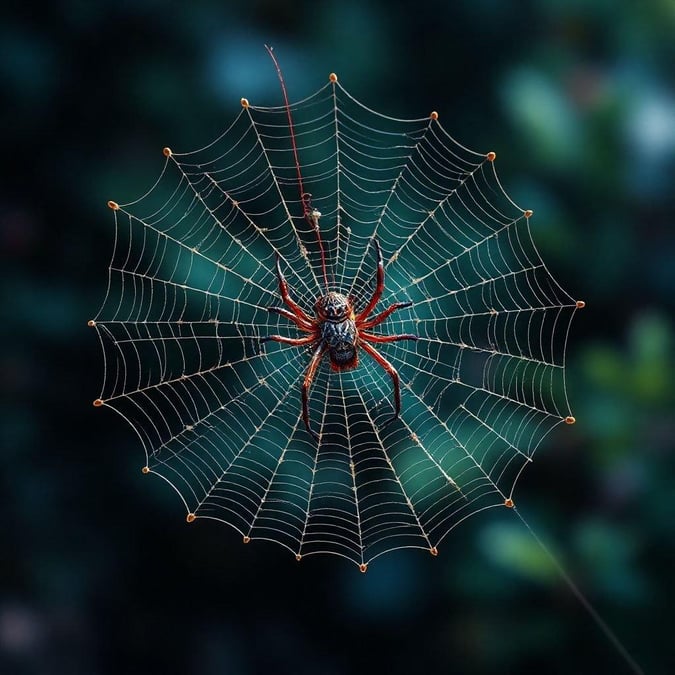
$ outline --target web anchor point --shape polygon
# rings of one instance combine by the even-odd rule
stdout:
[[[434,546],[429,549],[431,555],[435,557],[436,556],[438,556],[438,551],[437,547]]]
[[[172,156],[172,152],[171,148],[167,147],[164,147],[162,151],[164,156],[168,158]]]
[[[528,209],[524,211],[524,217],[528,219],[533,216],[533,211]]]
[[[243,542],[244,544],[248,544],[251,540],[249,536],[243,536]]]
[[[117,210],[120,208],[119,207],[118,203],[112,200],[109,200],[107,203],[108,207],[113,210]]]
[[[332,72],[329,75],[329,81],[334,84],[338,82],[338,77],[336,73]]]
[[[583,309],[586,305],[585,301],[581,300],[577,300],[575,304],[576,308],[579,309]]]
[[[569,425],[571,425],[575,424],[576,420],[575,417],[574,417],[570,415],[564,418],[564,422]]]
[[[504,500],[504,506],[508,508],[514,508],[515,505],[514,504],[513,500],[509,497]]]
[[[186,518],[186,522],[188,523],[192,523],[196,519],[196,515],[193,513],[191,512],[187,514]]]
[[[491,151],[486,154],[486,159],[491,162],[494,162],[496,158],[496,153],[493,151]]]
[[[96,326],[96,322],[94,320],[90,320],[87,322],[87,326],[90,327],[94,327]]]
[[[361,563],[359,566],[359,570],[363,573],[365,573],[366,572],[368,567],[367,563]]]
[[[429,116],[431,120],[436,121],[438,120],[439,116],[437,111],[432,111]]]
[[[243,98],[243,96],[240,101],[241,104],[243,108],[247,109],[249,106],[249,102],[247,98]]]
[[[98,398],[93,401],[93,406],[96,407],[100,407],[104,405],[104,401],[102,399]]]
[[[301,561],[302,557],[302,555],[298,553],[295,556],[296,561]]]
[[[146,465],[147,466],[143,466],[141,470],[142,474],[147,475],[149,472],[150,474],[150,468]]]

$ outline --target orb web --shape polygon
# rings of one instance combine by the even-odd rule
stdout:
[[[297,557],[330,552],[354,561],[364,572],[371,559],[404,546],[436,553],[443,539],[461,521],[485,508],[512,506],[514,486],[545,435],[561,422],[573,423],[565,391],[564,360],[569,324],[578,304],[556,283],[535,248],[530,229],[531,212],[517,206],[499,184],[494,153],[472,152],[449,136],[435,112],[411,121],[380,114],[354,99],[334,77],[310,97],[290,105],[304,188],[319,213],[330,289],[354,296],[357,310],[364,307],[375,289],[375,236],[384,252],[386,279],[380,310],[394,302],[412,301],[377,328],[383,333],[416,333],[419,340],[376,345],[401,374],[401,418],[385,426],[393,411],[393,391],[389,375],[361,350],[358,369],[333,373],[324,358],[310,393],[310,422],[322,438],[317,445],[301,419],[300,386],[310,358],[309,350],[259,340],[270,333],[298,337],[298,328],[266,308],[281,305],[274,268],[277,253],[294,299],[313,317],[315,300],[324,293],[317,235],[304,217],[286,107],[259,107],[243,98],[240,113],[222,135],[196,152],[175,152],[166,147],[164,168],[152,189],[132,203],[110,203],[115,219],[115,241],[104,304],[91,324],[99,335],[104,357],[104,380],[97,404],[114,409],[134,427],[146,452],[145,473],[156,474],[171,484],[184,502],[188,522],[201,518],[221,521],[236,529],[246,542],[264,538],[282,545]]]

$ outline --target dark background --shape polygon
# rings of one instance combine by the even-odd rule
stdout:
[[[317,557],[298,564],[285,550],[267,543],[242,544],[238,534],[208,521],[186,526],[182,503],[162,481],[143,479],[141,443],[118,416],[92,408],[103,375],[98,343],[86,325],[103,299],[114,227],[106,200],[130,201],[145,191],[160,170],[164,144],[184,151],[206,144],[238,114],[241,95],[260,105],[280,104],[279,84],[262,44],[274,44],[293,100],[315,91],[333,70],[352,94],[375,109],[397,117],[418,117],[438,109],[445,128],[468,147],[498,152],[502,180],[515,201],[535,210],[534,236],[552,272],[573,295],[588,302],[573,324],[568,354],[569,394],[577,426],[560,428],[545,441],[515,494],[519,507],[647,673],[674,672],[673,604],[675,600],[674,351],[675,7],[671,0],[640,2],[561,0],[390,3],[383,0],[316,2],[192,2],[64,0],[52,3],[3,3],[0,30],[2,177],[0,185],[0,245],[2,252],[2,443],[0,454],[0,672],[7,673],[446,673],[620,673],[628,670],[511,511],[472,518],[446,538],[438,559],[405,550],[379,558],[365,576],[340,558]]]

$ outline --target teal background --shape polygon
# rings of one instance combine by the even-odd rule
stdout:
[[[365,576],[333,556],[297,562],[279,547],[258,542],[245,547],[236,533],[207,521],[187,528],[179,498],[164,484],[141,476],[142,451],[137,437],[118,417],[91,407],[103,377],[99,345],[86,324],[103,299],[114,227],[106,200],[131,201],[152,184],[162,165],[161,147],[190,150],[214,138],[238,114],[240,96],[263,105],[280,104],[279,83],[262,44],[274,44],[293,100],[311,93],[335,70],[350,93],[369,106],[396,117],[418,117],[438,109],[446,129],[469,148],[497,151],[502,182],[516,202],[534,210],[533,235],[553,274],[571,294],[588,302],[573,324],[568,351],[568,391],[577,426],[560,428],[545,440],[514,495],[521,512],[551,548],[647,673],[668,673],[675,669],[672,641],[675,551],[674,401],[675,186],[675,6],[671,0],[624,2],[567,0],[392,3],[377,0],[328,2],[115,2],[70,0],[43,5],[6,3],[0,16],[0,123],[3,151],[0,190],[0,250],[3,256],[2,389],[0,472],[0,671],[11,673],[422,673],[629,673],[513,512],[472,517],[446,539],[438,558],[404,551],[379,558]]]

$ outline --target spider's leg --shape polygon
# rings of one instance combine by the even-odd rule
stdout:
[[[419,340],[418,336],[413,334],[382,335],[373,334],[359,330],[359,337],[363,340],[375,343],[386,343],[404,340]]]
[[[278,253],[276,253],[276,272],[281,296],[284,302],[297,317],[302,321],[311,325],[312,321],[290,296],[288,285],[282,272],[281,268],[280,257]]]
[[[276,313],[292,321],[298,328],[307,332],[313,332],[316,328],[316,324],[306,322],[295,314],[281,307],[268,307],[267,310],[272,313]]]
[[[371,345],[363,341],[360,345],[390,376],[392,380],[394,388],[394,402],[395,414],[382,425],[386,426],[397,419],[399,417],[401,408],[400,383],[400,379],[397,371],[393,365],[375,350]]]
[[[293,346],[302,346],[312,344],[318,337],[313,334],[308,336],[300,338],[291,338],[279,335],[273,335],[264,337],[260,339],[261,344],[270,341],[274,341]]]
[[[369,329],[381,323],[396,310],[408,307],[412,305],[412,302],[398,302],[390,306],[390,307],[374,317],[363,322],[359,327],[360,328]]]
[[[359,322],[363,321],[375,307],[379,301],[384,289],[384,278],[385,278],[383,262],[381,251],[378,240],[374,238],[373,240],[376,251],[377,257],[376,286],[374,293],[365,309],[356,317],[356,321]]]
[[[309,409],[308,405],[309,391],[317,369],[324,354],[327,348],[326,344],[322,344],[315,350],[305,375],[302,387],[302,417],[308,432],[312,435],[317,442],[319,442],[319,435],[311,429],[309,421]]]

